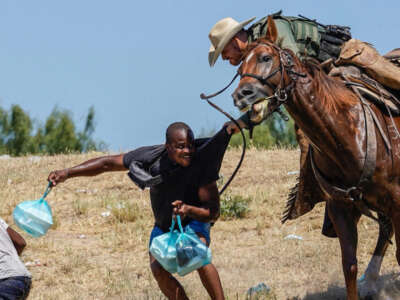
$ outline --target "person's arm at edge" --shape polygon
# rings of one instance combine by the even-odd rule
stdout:
[[[86,161],[80,164],[73,167],[60,170],[53,171],[48,175],[48,180],[54,186],[70,178],[82,176],[95,176],[105,172],[116,171],[122,171],[126,170],[123,161],[124,153],[119,155],[113,155],[96,158]]]
[[[220,214],[220,201],[219,194],[216,182],[214,181],[199,188],[198,193],[199,199],[202,204],[202,207],[199,207],[185,204],[180,200],[175,201],[171,204],[174,206],[174,213],[183,216],[188,216],[193,219],[203,222],[208,222],[215,221],[219,218]]]
[[[10,227],[7,227],[7,232],[11,239],[18,254],[20,256],[26,246],[26,242],[22,236],[17,232]]]

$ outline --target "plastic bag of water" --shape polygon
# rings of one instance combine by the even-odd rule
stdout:
[[[37,200],[25,201],[17,205],[14,210],[13,213],[14,222],[18,225],[17,226],[29,234],[34,237],[39,237],[44,235],[48,230],[53,223],[52,216],[51,208],[45,200],[45,198],[51,190],[51,184],[50,182],[44,194],[41,198]]]
[[[175,225],[175,220],[173,219],[171,224],[170,231],[154,238],[152,241],[150,248],[150,252],[154,257],[162,266],[166,270],[171,273],[177,273],[176,249],[175,244],[178,237],[178,230],[173,230]]]
[[[184,276],[189,273],[210,263],[211,263],[211,250],[200,240],[195,232],[188,226],[184,232],[181,225],[179,216],[177,215],[180,232],[176,242],[176,252],[177,268],[177,272],[180,276]]]

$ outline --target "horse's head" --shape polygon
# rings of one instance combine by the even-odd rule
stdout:
[[[272,96],[280,99],[287,96],[279,94],[283,91],[285,66],[288,62],[288,53],[278,47],[274,43],[277,38],[277,30],[272,18],[269,17],[267,26],[268,30],[265,38],[250,44],[248,49],[244,56],[242,63],[238,71],[241,77],[239,85],[232,95],[235,105],[241,110],[246,110],[259,101]]]
[[[273,44],[265,41],[262,41],[251,44],[249,49],[240,67],[239,71],[241,78],[238,86],[232,96],[234,100],[234,104],[241,110],[243,110],[260,100],[274,94],[275,88],[279,85],[281,78],[279,54]]]

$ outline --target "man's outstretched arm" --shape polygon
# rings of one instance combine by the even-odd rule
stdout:
[[[101,157],[89,160],[82,163],[73,167],[60,170],[52,171],[48,177],[48,181],[52,183],[53,186],[55,186],[59,183],[63,182],[68,179],[73,177],[86,176],[95,176],[102,173],[106,172],[115,171],[122,171],[127,170],[123,163],[123,159],[124,153],[119,155],[113,155]]]

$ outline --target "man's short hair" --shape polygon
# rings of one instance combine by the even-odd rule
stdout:
[[[180,130],[185,130],[186,133],[191,132],[192,132],[192,130],[186,123],[182,122],[175,122],[171,124],[170,124],[167,129],[166,132],[166,142],[168,145],[171,141],[172,135],[175,131]]]

